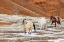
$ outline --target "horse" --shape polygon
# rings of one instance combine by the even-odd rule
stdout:
[[[54,23],[55,23],[55,28],[56,26],[56,22],[57,24],[61,24],[60,21],[60,20],[58,16],[50,16],[50,21],[52,22],[51,25]]]
[[[33,22],[29,21],[28,22],[25,18],[23,21],[24,25],[24,32],[27,33],[31,34],[33,25]]]
[[[40,27],[41,25],[40,30],[43,29],[45,30],[47,27],[47,23],[45,22],[47,22],[45,18],[46,17],[42,17],[38,19],[38,20]]]

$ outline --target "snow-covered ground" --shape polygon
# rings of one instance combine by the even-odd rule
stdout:
[[[38,25],[41,25],[37,22],[40,22],[37,20],[41,18],[37,17],[35,17],[25,16],[13,15],[14,16],[8,15],[6,15],[0,14],[0,21],[3,22],[10,22],[12,24],[10,25],[0,25],[0,32],[1,30],[0,34],[0,38],[4,40],[4,39],[7,40],[12,40],[23,39],[21,40],[25,41],[27,40],[25,39],[30,37],[30,41],[28,38],[27,41],[31,42],[32,41],[37,42],[38,41],[39,42],[39,40],[42,41],[44,40],[39,38],[45,38],[44,41],[45,39],[49,42],[64,42],[64,19],[61,19],[61,25],[59,25],[55,28],[56,27],[50,27],[55,25],[49,25],[51,24],[49,19],[45,19],[47,20],[47,27],[45,30],[41,29],[43,30],[37,29],[41,27]],[[32,32],[31,34],[26,33],[26,35],[23,31],[23,24],[22,23],[23,19],[31,20],[31,21],[35,22],[36,26],[36,33],[33,29]],[[32,37],[33,39],[31,39]],[[44,16],[44,18],[45,18],[45,17]],[[1,32],[2,32],[2,33],[1,34]],[[5,33],[4,34],[4,32],[5,32]],[[13,34],[13,32],[14,32],[14,33]],[[17,32],[19,33],[16,33]],[[35,38],[36,39],[34,39],[34,38]],[[49,39],[46,39],[47,38]]]

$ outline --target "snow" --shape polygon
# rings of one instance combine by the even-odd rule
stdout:
[[[47,28],[47,30],[57,30],[54,28]]]
[[[11,40],[17,40],[17,38],[4,38],[2,39]]]
[[[45,23],[46,23],[46,19],[44,18],[46,17],[40,18],[35,17],[35,18],[27,16],[23,16],[13,15],[14,16],[6,15],[1,15],[0,13],[0,20],[3,22],[8,22],[9,21],[14,22],[12,21],[16,22],[15,21],[19,23],[12,23],[12,25],[8,25],[2,26],[4,25],[0,26],[0,30],[5,31],[5,30],[12,31],[23,31],[23,27],[22,22],[23,19],[28,19],[26,20],[33,19],[30,21],[37,22],[36,26],[37,25],[40,25],[41,23],[41,25]],[[45,36],[50,37],[55,37],[56,34],[60,34],[64,34],[64,31],[57,30],[56,28],[46,28],[46,30],[36,30],[37,31],[34,33],[28,34],[29,33],[24,34],[26,33],[10,33],[16,36],[21,36],[28,37],[26,36],[31,37],[47,37]],[[62,40],[64,40],[64,39],[58,39],[56,40],[50,40],[48,41],[60,42]],[[12,40],[16,40],[18,38],[5,38],[3,39]],[[35,33],[38,32],[44,33],[45,34],[37,35],[39,33]],[[62,22],[62,28],[64,25],[63,26],[64,22]],[[53,32],[55,31],[60,31],[58,32]],[[0,33],[1,36],[3,33]],[[47,21],[48,23],[49,21],[50,20]],[[39,27],[35,28],[37,29]],[[34,31],[33,29],[32,31]],[[50,25],[50,24],[49,23],[49,25]],[[59,28],[58,27],[58,29],[59,29]],[[46,31],[47,30],[49,31]],[[49,33],[49,34],[48,35],[48,33]],[[52,33],[53,33],[53,34],[52,35]],[[64,36],[64,35],[63,35],[63,36]]]
[[[53,42],[59,42],[63,41],[64,42],[64,39],[58,39]]]
[[[28,37],[27,36],[33,37],[38,36],[36,34],[38,33],[30,33],[32,34],[25,33],[27,34],[23,33],[19,33],[18,35],[24,36]]]

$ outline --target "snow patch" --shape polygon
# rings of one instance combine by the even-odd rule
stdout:
[[[58,39],[53,42],[64,42],[64,39]]]

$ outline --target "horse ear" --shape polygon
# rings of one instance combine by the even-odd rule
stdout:
[[[24,20],[26,20],[25,18]]]

